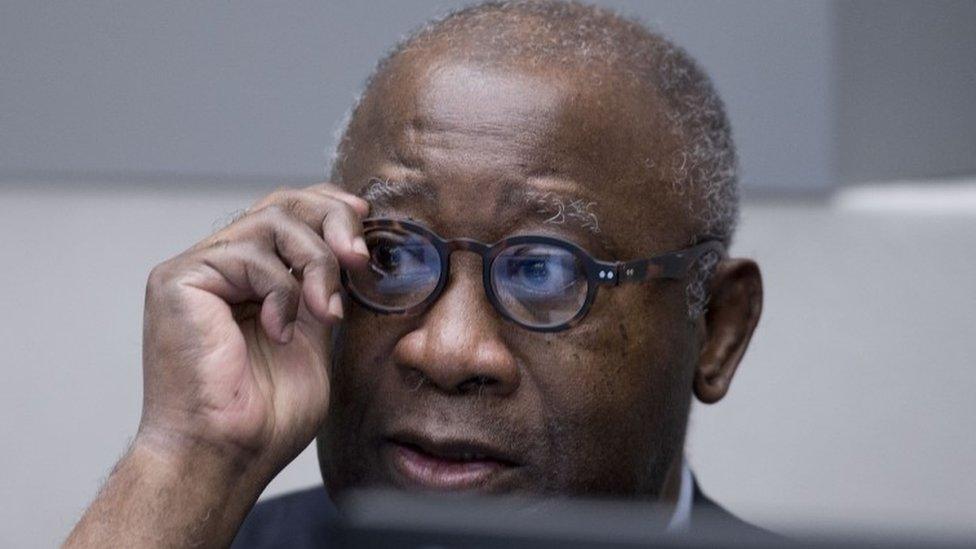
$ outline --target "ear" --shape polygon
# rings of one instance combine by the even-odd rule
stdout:
[[[761,313],[763,296],[762,281],[758,265],[750,259],[726,259],[717,265],[709,285],[710,299],[702,323],[703,340],[694,379],[694,393],[702,403],[711,404],[725,397],[738,366],[747,348]]]

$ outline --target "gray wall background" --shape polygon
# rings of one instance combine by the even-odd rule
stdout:
[[[774,528],[823,525],[871,531],[976,534],[976,438],[972,434],[976,309],[976,177],[941,185],[918,184],[955,208],[865,209],[844,198],[847,183],[976,173],[976,110],[972,104],[976,2],[751,2],[600,2],[634,14],[671,35],[703,62],[727,102],[739,144],[748,196],[734,254],[757,258],[764,270],[767,298],[763,321],[728,399],[694,411],[687,455],[708,493],[745,517]],[[141,398],[140,343],[143,286],[150,267],[209,233],[218,222],[278,184],[319,181],[335,127],[377,57],[405,31],[455,2],[287,3],[61,3],[18,0],[0,3],[0,340],[0,435],[0,546],[48,547],[64,537],[124,449],[137,424]],[[305,451],[267,490],[270,495],[319,481],[312,451]]]
[[[281,3],[235,2],[37,2],[10,0],[0,5],[0,128],[0,180],[184,181],[297,180],[321,177],[331,134],[376,59],[407,30],[459,3],[445,1],[303,2]],[[971,107],[976,76],[976,4],[970,0],[921,3],[906,1],[774,2],[770,0],[661,2],[620,0],[599,2],[641,19],[686,47],[713,76],[728,105],[741,152],[745,186],[751,189],[817,191],[840,181],[868,181],[970,173],[976,166],[976,111]]]
[[[0,179],[160,181],[308,180],[321,178],[332,132],[375,62],[405,31],[459,3],[443,1],[315,2],[110,2],[58,3],[8,0],[0,5],[0,70],[3,80],[0,110]],[[832,99],[830,92],[831,8],[825,3],[750,1],[741,3],[699,2],[605,2],[661,28],[695,54],[715,78],[736,126],[745,173],[752,186],[777,188],[824,187],[833,179],[829,132]]]
[[[834,80],[836,107],[834,112],[837,152],[835,169],[841,181],[859,182],[961,175],[972,173],[976,165],[976,1],[932,2],[861,0],[838,2],[834,10],[835,45]]]

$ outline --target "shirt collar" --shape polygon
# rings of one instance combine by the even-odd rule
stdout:
[[[693,480],[690,468],[683,458],[682,463],[678,498],[671,517],[665,531],[682,533],[689,531],[693,500]]]

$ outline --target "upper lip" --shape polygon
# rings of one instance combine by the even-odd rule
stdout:
[[[496,461],[509,466],[516,466],[520,463],[517,458],[510,453],[496,445],[482,441],[468,438],[450,437],[436,437],[412,431],[399,431],[387,437],[389,442],[413,447],[433,456],[446,459],[457,460],[489,460]]]

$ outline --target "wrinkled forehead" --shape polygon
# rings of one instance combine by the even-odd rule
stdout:
[[[620,171],[645,158],[662,152],[666,121],[655,94],[646,93],[628,79],[615,77],[609,70],[597,73],[564,67],[526,66],[511,62],[490,64],[435,53],[405,55],[392,65],[367,99],[365,107],[372,113],[370,128],[378,131],[395,153],[409,153],[411,148],[451,145],[459,148],[476,141],[483,154],[502,164],[531,162],[534,170]]]
[[[424,56],[407,56],[392,65],[368,93],[350,129],[348,153],[342,172],[344,183],[357,193],[376,178],[421,181],[482,201],[511,192],[512,184],[544,182],[536,191],[548,192],[558,187],[571,201],[575,195],[593,204],[599,217],[626,220],[618,227],[606,227],[619,233],[634,231],[652,232],[658,237],[681,226],[686,209],[678,206],[667,178],[667,166],[680,141],[669,128],[663,102],[637,84],[606,71],[585,73],[567,68],[492,64],[429,54]],[[686,239],[682,233],[675,240]]]

